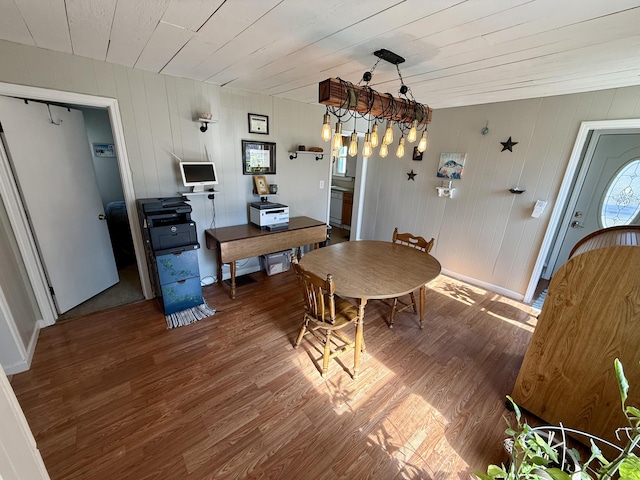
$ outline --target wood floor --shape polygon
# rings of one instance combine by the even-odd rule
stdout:
[[[504,395],[511,391],[535,322],[528,306],[442,276],[430,284],[425,330],[419,330],[417,318],[409,313],[399,313],[393,331],[386,326],[387,305],[372,300],[366,307],[365,326],[366,350],[357,382],[350,378],[353,356],[348,353],[330,363],[328,378],[322,380],[314,360],[322,355],[306,337],[298,349],[291,348],[301,320],[302,301],[292,271],[268,277],[261,273],[253,274],[258,281],[239,288],[236,301],[229,300],[227,289],[217,285],[203,288],[208,305],[219,310],[212,318],[169,331],[156,301],[142,302],[83,317],[42,330],[31,370],[13,377],[12,385],[27,418],[52,480],[92,479],[229,479],[244,478],[287,479],[410,479],[471,478],[471,472],[506,459],[501,447],[505,423]]]

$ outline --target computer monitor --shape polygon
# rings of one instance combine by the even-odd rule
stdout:
[[[184,187],[193,187],[192,192],[203,192],[205,186],[210,186],[218,184],[218,178],[215,165],[213,162],[180,162],[179,165]]]

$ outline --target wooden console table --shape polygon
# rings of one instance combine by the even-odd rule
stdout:
[[[326,240],[326,223],[307,217],[294,217],[289,219],[289,224],[286,230],[271,231],[257,227],[251,224],[246,224],[205,230],[207,249],[216,249],[218,268],[218,282],[222,283],[222,266],[225,262],[230,264],[231,298],[235,298],[236,288],[236,261],[243,259],[312,244],[317,248],[319,243]]]

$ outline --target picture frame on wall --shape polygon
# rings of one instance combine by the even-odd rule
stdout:
[[[95,143],[92,145],[93,149],[93,155],[96,157],[116,157],[114,146],[113,144],[101,144]]]
[[[272,142],[265,142],[246,140],[242,140],[242,154],[243,174],[248,175],[255,175],[276,174],[276,144]]]
[[[444,152],[440,154],[440,161],[437,173],[437,177],[451,179],[461,179],[466,160],[466,153]]]
[[[253,177],[255,189],[255,192],[259,195],[265,195],[269,194],[269,186],[266,177],[262,175],[257,175]]]
[[[268,116],[259,114],[249,113],[248,116],[248,129],[249,133],[262,134],[269,135],[269,121]]]
[[[423,152],[421,152],[419,151],[417,146],[414,146],[413,154],[412,159],[415,161],[421,161],[423,158]]]

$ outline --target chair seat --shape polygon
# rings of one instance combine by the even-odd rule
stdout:
[[[294,346],[299,346],[305,334],[309,333],[323,345],[321,376],[327,375],[329,360],[355,348],[355,341],[343,334],[341,330],[350,325],[356,327],[358,320],[358,308],[347,300],[335,295],[335,286],[331,275],[322,278],[300,266],[296,258],[292,255],[292,263],[303,293],[305,304],[304,320]],[[364,339],[359,348],[365,352]]]
[[[312,316],[309,319],[315,323],[322,323],[323,327],[328,330],[334,330],[343,328],[345,324],[352,323],[354,318],[358,315],[358,309],[350,302],[336,295],[334,298],[335,306],[335,318],[333,323],[330,323],[327,318],[322,322],[319,321]]]

